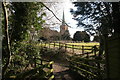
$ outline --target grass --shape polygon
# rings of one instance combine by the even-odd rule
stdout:
[[[66,43],[68,44],[73,45],[77,45],[90,46],[99,45],[99,43],[95,42],[91,42],[89,43]]]

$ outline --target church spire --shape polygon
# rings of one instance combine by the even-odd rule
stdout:
[[[65,25],[65,20],[64,11],[63,9],[63,14],[62,25]]]

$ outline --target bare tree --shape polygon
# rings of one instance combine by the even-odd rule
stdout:
[[[3,72],[2,70],[3,75],[4,75],[10,63],[11,57],[10,43],[10,40],[8,30],[8,15],[6,6],[6,2],[2,2],[2,5],[4,14],[4,18],[5,26],[4,24],[5,34],[6,39],[7,51],[7,55],[8,53],[5,66],[3,68]]]

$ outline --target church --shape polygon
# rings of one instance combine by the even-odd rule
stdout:
[[[62,25],[60,27],[60,34],[61,40],[69,40],[70,38],[69,29],[68,31],[68,26],[65,21],[65,19],[64,10],[63,12]]]

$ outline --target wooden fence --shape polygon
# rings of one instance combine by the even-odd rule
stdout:
[[[89,46],[79,45],[75,45],[63,43],[58,42],[60,43],[52,42],[54,43],[41,43],[39,44],[43,47],[44,46],[45,47],[52,48],[57,49],[55,48],[60,49],[64,49],[66,51],[78,54],[84,54],[86,52],[91,52],[93,49],[98,48],[99,48],[99,45]],[[96,53],[95,52],[95,54],[96,54]]]
[[[52,48],[56,48],[60,49],[61,48],[65,49],[65,51],[68,51],[68,49],[72,49],[72,53],[75,53],[76,50],[78,50],[82,53],[78,54],[75,54],[72,56],[66,59],[69,61],[70,65],[69,64],[70,71],[72,71],[78,74],[83,76],[85,78],[91,80],[101,80],[105,79],[105,71],[104,73],[105,69],[105,63],[104,56],[100,56],[99,53],[99,47],[98,45],[90,46],[78,45],[74,45],[62,43],[46,43],[42,44],[42,46]]]
[[[105,77],[105,71],[104,73],[105,67],[105,63],[103,59],[98,55],[97,54],[91,55],[92,52],[88,52],[86,53],[85,53],[81,55],[82,54],[78,55],[75,55],[69,58],[68,59],[69,63],[70,61],[70,70],[77,73],[77,74],[81,75],[85,78],[91,80],[103,80]]]
[[[11,79],[15,80],[22,79],[26,79],[26,77],[31,75],[32,78],[37,79],[43,79],[47,80],[45,79],[50,80],[54,80],[53,69],[52,65],[53,65],[54,62],[52,61],[45,60],[38,58],[35,59],[38,60],[35,65],[35,68],[34,68],[30,70],[24,71],[26,72],[21,73],[16,76],[13,76],[15,75],[8,77]],[[35,77],[34,75],[37,73],[37,74]],[[32,77],[32,75],[33,75],[33,76]]]
[[[81,48],[78,48],[83,52],[81,53],[83,54],[77,54],[76,56],[76,54],[72,56],[67,59],[69,61],[70,65],[70,70],[82,76],[88,80],[101,80],[105,79],[105,63],[104,56],[100,56],[99,53],[99,46],[95,45],[96,46],[81,46]],[[77,48],[75,48],[75,49],[79,49]]]

